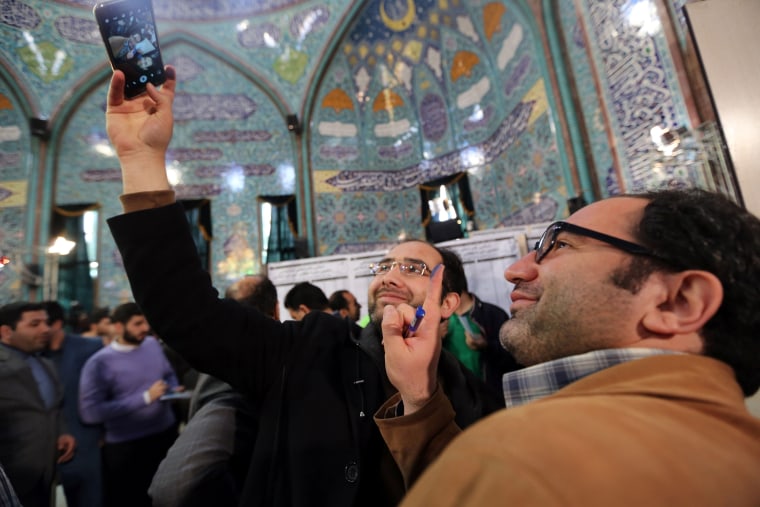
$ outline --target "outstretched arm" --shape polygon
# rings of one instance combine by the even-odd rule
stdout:
[[[172,136],[173,124],[172,106],[175,92],[176,79],[174,67],[166,66],[167,81],[158,89],[150,83],[147,86],[147,94],[133,100],[126,100],[123,92],[125,77],[122,71],[115,70],[112,77],[108,94],[106,117],[107,132],[121,164],[124,195],[142,192],[171,190],[165,167],[166,151]]]
[[[262,396],[280,377],[282,366],[290,357],[297,338],[303,335],[297,326],[285,325],[232,301],[221,300],[212,285],[210,275],[201,263],[182,208],[176,201],[165,171],[165,159],[173,128],[172,107],[176,82],[174,68],[166,66],[167,82],[159,89],[147,84],[147,94],[126,102],[123,92],[124,74],[114,70],[108,96],[106,113],[108,134],[120,160],[125,190],[121,200],[126,213],[110,218],[108,223],[123,260],[134,298],[158,334],[191,364],[229,382],[240,390],[255,396]]]

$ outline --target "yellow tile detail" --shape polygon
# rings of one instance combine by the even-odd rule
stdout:
[[[532,126],[536,119],[546,112],[548,108],[548,102],[546,94],[546,91],[543,79],[538,79],[535,83],[522,99],[522,102],[535,101],[528,123],[529,126]]]
[[[16,181],[6,181],[0,182],[0,189],[4,190],[0,194],[0,195],[5,194],[5,191],[10,191],[10,196],[0,200],[0,208],[6,208],[24,206],[27,202],[27,196],[28,182],[25,180],[18,180]]]

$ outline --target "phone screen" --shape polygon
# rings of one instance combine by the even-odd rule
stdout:
[[[94,13],[113,68],[123,71],[126,77],[125,94],[126,98],[132,98],[143,93],[148,82],[158,86],[165,81],[164,67],[160,51],[151,0],[115,0],[110,2],[99,3],[94,8]]]

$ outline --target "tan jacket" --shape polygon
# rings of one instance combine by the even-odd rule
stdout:
[[[742,393],[729,366],[709,357],[690,355],[663,355],[636,360],[611,367],[584,378],[546,398],[494,414],[468,429],[452,442],[412,488],[402,505],[473,506],[501,505],[522,506],[571,505],[596,506],[760,506],[760,421],[747,412]],[[377,423],[409,482],[456,431],[444,397],[436,396],[421,412],[405,417],[386,419],[388,403],[377,413]]]

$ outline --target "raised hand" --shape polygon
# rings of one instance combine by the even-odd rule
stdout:
[[[165,190],[170,188],[165,169],[165,154],[172,136],[173,126],[172,104],[174,99],[176,82],[176,74],[173,67],[167,65],[166,70],[167,81],[159,89],[149,83],[146,94],[131,100],[126,100],[123,92],[125,76],[121,71],[115,70],[112,77],[108,94],[106,117],[106,124],[108,135],[121,163],[125,193],[155,190]]]
[[[402,335],[414,318],[415,308],[403,303],[395,307],[389,305],[384,308],[382,329],[386,369],[390,382],[399,390],[404,406],[404,414],[408,415],[416,411],[428,401],[437,388],[437,366],[441,350],[441,338],[438,333],[441,316],[441,298],[444,266],[438,264],[431,274],[429,286],[424,304],[425,316],[417,330],[406,339]]]

